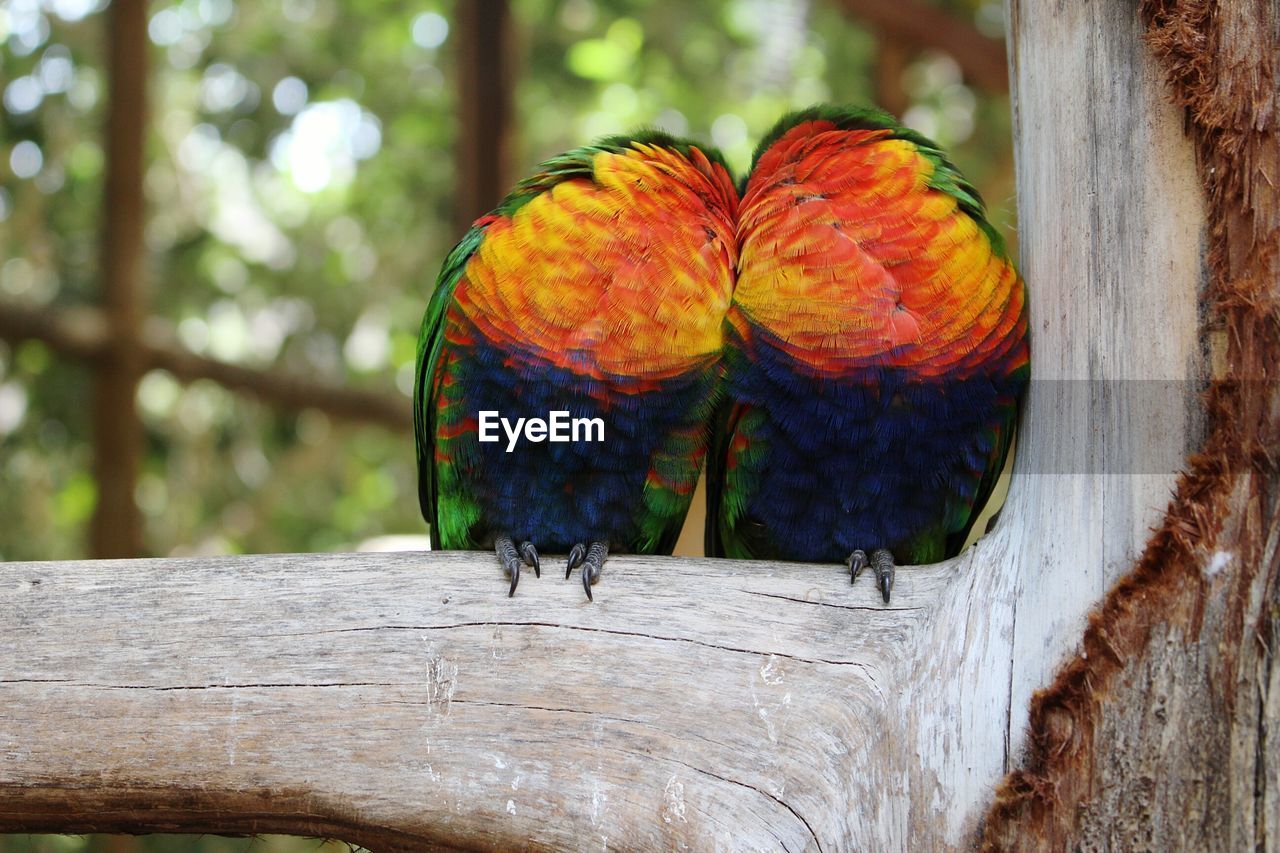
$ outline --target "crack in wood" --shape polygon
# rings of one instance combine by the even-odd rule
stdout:
[[[190,691],[248,689],[277,689],[300,688],[313,689],[369,687],[421,687],[421,682],[339,682],[325,683],[303,682],[273,682],[194,685],[165,685],[113,684],[82,682],[75,682],[65,679],[28,679],[6,680],[0,679],[0,685],[11,684],[33,684],[46,683],[55,684],[69,688],[80,688],[114,690],[146,690],[159,692],[170,691]]]
[[[772,656],[814,665],[827,665],[868,669],[868,665],[860,661],[813,658],[777,651],[748,649],[718,644],[687,637],[665,636],[644,632],[536,621],[487,621],[465,622],[443,625],[426,625],[394,624],[348,628],[328,629],[315,632],[301,632],[288,635],[257,635],[262,636],[300,636],[385,631],[444,631],[473,627],[532,627],[598,633],[651,640],[658,642],[684,643],[727,652],[762,657]]]
[[[825,607],[853,611],[886,612],[928,612],[931,608],[919,607],[898,607],[882,606],[848,605],[822,601],[815,601],[777,594],[750,590],[742,590],[745,594],[778,600],[794,602],[806,605]]]

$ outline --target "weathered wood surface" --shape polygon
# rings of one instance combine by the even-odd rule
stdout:
[[[1033,396],[1020,435],[1026,481],[1011,495],[1023,535],[1002,571],[1016,577],[1008,591],[1015,599],[1010,737],[1014,754],[1021,750],[1031,693],[1045,685],[1052,668],[1078,645],[1085,614],[1132,565],[1162,518],[1184,455],[1198,448],[1203,438],[1203,389],[1207,381],[1206,347],[1200,326],[1200,296],[1205,277],[1204,203],[1191,144],[1160,68],[1144,44],[1137,9],[1126,3],[1046,3],[1011,0],[1008,5],[1021,260],[1031,295]]]
[[[586,848],[865,848],[904,842],[914,789],[938,796],[902,741],[904,719],[924,714],[945,751],[952,710],[908,671],[921,654],[944,665],[960,647],[927,650],[944,596],[982,576],[967,561],[901,572],[891,608],[880,605],[867,578],[852,587],[837,568],[701,560],[611,558],[593,605],[551,565],[508,600],[496,563],[489,555],[408,554],[9,564],[0,593],[0,830],[290,832],[344,837],[380,849],[416,849],[428,842],[459,846]]]

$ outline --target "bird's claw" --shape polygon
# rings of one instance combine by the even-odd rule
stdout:
[[[867,564],[867,555],[863,550],[857,549],[852,552],[846,562],[850,568],[850,583],[853,584]]]
[[[888,549],[880,548],[872,551],[869,562],[875,575],[876,586],[882,596],[884,603],[889,604],[895,575],[895,565],[893,555]],[[851,584],[856,580],[858,576],[868,564],[867,554],[859,549],[852,552],[846,562],[850,567]]]
[[[568,555],[567,566],[565,578],[568,579],[574,569],[582,563],[586,555],[586,547],[580,543],[574,545],[571,549]]]
[[[608,547],[606,543],[599,541],[593,541],[587,546],[581,543],[574,545],[568,554],[568,567],[566,573],[567,579],[575,567],[582,566],[582,582],[588,600],[594,601],[591,586],[598,580],[608,553]]]
[[[495,541],[496,554],[504,570],[510,577],[509,597],[513,596],[519,582],[522,564],[532,567],[535,572],[535,576],[540,577],[540,561],[536,548],[532,542],[526,541],[519,546],[518,551],[511,537],[502,536]]]
[[[525,541],[519,547],[519,552],[524,564],[533,568],[535,572],[535,576],[540,578],[540,561],[538,553],[533,543],[529,541]]]

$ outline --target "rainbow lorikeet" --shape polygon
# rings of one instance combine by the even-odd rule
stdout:
[[[708,552],[721,556],[848,563],[854,579],[870,559],[882,597],[888,603],[895,564],[935,562],[958,552],[1001,471],[1010,447],[1029,368],[1025,288],[973,189],[935,144],[876,109],[816,107],[785,117],[759,146],[740,204],[738,280],[726,325],[726,396],[708,461]]]
[[[736,257],[736,187],[720,155],[662,133],[647,133],[610,138],[551,159],[473,226],[445,260],[424,318],[418,348],[415,411],[420,503],[436,549],[495,549],[515,593],[522,563],[540,573],[539,550],[569,554],[569,573],[579,564],[588,599],[608,552],[671,553],[704,462]]]

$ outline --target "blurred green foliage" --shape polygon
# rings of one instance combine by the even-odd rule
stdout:
[[[156,0],[150,11],[152,106],[145,184],[150,208],[146,228],[148,298],[153,312],[173,324],[185,346],[220,359],[408,395],[417,328],[440,261],[457,236],[450,227],[455,121],[452,4],[446,0]],[[513,144],[518,170],[600,135],[652,125],[718,145],[741,175],[755,143],[782,113],[820,101],[871,101],[877,40],[831,2],[803,0],[714,0],[678,6],[645,0],[513,0],[519,74]],[[137,394],[149,441],[137,499],[145,514],[151,554],[341,550],[378,535],[421,532],[410,436],[338,423],[314,411],[278,412],[203,381],[183,388],[166,373],[152,372]],[[94,302],[102,187],[105,0],[4,0],[0,10],[0,296],[45,306]],[[86,367],[36,343],[0,344],[0,560],[83,557],[84,528],[97,492],[89,471]],[[900,82],[912,101],[905,120],[941,141],[989,198],[995,222],[1012,237],[1012,167],[1008,99],[965,87],[956,63],[943,53],[919,53]],[[152,850],[311,850],[316,842],[208,841],[147,841]],[[995,35],[1001,26],[998,0],[940,3]],[[12,838],[0,850],[97,850],[80,839]]]

